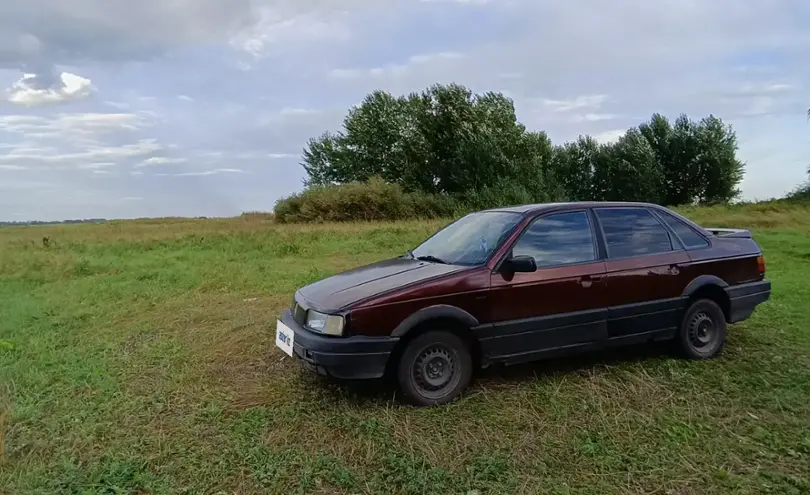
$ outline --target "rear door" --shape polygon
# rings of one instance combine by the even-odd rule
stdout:
[[[728,241],[728,247],[724,249],[722,238],[715,238],[713,246],[703,234],[701,234],[687,223],[668,212],[658,209],[654,212],[666,224],[687,251],[692,264],[685,266],[682,272],[688,275],[684,281],[684,289],[694,280],[703,275],[714,276],[731,285],[761,280],[757,258],[760,248],[751,240],[742,240]],[[741,262],[740,256],[749,258],[747,263]]]
[[[688,273],[682,268],[689,263],[689,257],[685,251],[650,210],[643,207],[606,207],[593,209],[599,223],[607,253],[606,270],[607,277],[608,335],[609,339],[620,339],[652,333],[669,334],[677,327],[683,304],[682,292]]]
[[[490,298],[493,326],[480,335],[483,351],[491,358],[511,356],[510,361],[517,361],[546,350],[606,340],[605,263],[601,260],[597,246],[596,227],[589,212],[585,209],[547,214],[535,219],[522,233],[512,246],[510,256],[532,256],[539,268],[533,273],[505,273],[501,271],[492,274]]]

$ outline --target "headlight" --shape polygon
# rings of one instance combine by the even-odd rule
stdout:
[[[306,327],[312,330],[323,334],[339,336],[343,334],[344,322],[344,317],[337,315],[329,315],[310,310],[307,312]]]

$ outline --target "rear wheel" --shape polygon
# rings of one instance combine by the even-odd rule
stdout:
[[[687,310],[683,319],[678,337],[681,350],[689,359],[710,359],[716,356],[721,352],[725,345],[727,334],[727,327],[724,313],[718,304],[708,299],[701,299],[692,303]]]
[[[471,380],[473,363],[470,351],[464,341],[455,334],[445,331],[431,331],[417,337],[407,344],[398,364],[397,376],[400,387],[407,400],[415,405],[422,406],[438,405],[451,402],[459,397]]]

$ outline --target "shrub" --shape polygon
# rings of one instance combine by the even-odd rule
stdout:
[[[413,218],[435,218],[452,216],[460,210],[459,202],[450,196],[421,193],[406,193],[399,185],[387,183],[380,178],[375,177],[366,182],[352,182],[340,185],[312,186],[301,192],[277,201],[274,210],[275,219],[280,223],[341,221],[366,221],[397,220]]]
[[[798,186],[792,191],[788,194],[787,199],[793,201],[797,201],[806,202],[810,201],[810,168],[809,166],[807,171],[808,175],[808,180]]]
[[[472,211],[498,207],[528,204],[536,202],[531,193],[523,186],[519,184],[510,184],[503,181],[492,186],[485,187],[477,191],[471,191],[465,195],[461,200],[466,209]]]

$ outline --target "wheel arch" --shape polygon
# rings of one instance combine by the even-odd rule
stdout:
[[[478,320],[468,312],[455,306],[447,305],[433,305],[417,311],[406,318],[394,329],[391,335],[393,337],[403,338],[414,329],[420,327],[426,322],[433,320],[455,320],[462,324],[468,328],[472,328],[479,325]]]
[[[468,345],[473,360],[474,370],[481,366],[481,352],[480,343],[471,329],[479,325],[478,320],[468,312],[458,307],[447,305],[437,305],[425,308],[414,313],[400,323],[391,334],[395,337],[399,337],[399,341],[390,356],[386,368],[386,375],[390,375],[394,372],[405,349],[412,340],[421,335],[432,330],[440,330],[452,332],[458,336]]]
[[[694,301],[701,299],[708,299],[713,301],[719,305],[722,310],[727,322],[730,321],[731,306],[730,299],[725,289],[730,285],[717,276],[709,275],[701,275],[688,284],[682,295],[687,298],[689,302],[687,306]]]

